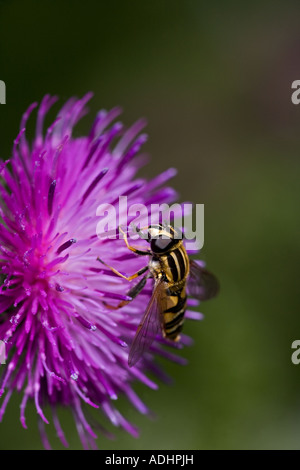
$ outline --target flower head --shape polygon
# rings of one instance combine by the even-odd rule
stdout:
[[[151,294],[151,279],[146,287],[134,300],[120,309],[109,309],[107,305],[128,300],[128,282],[105,268],[97,260],[98,256],[129,275],[145,266],[145,261],[128,250],[123,240],[101,239],[96,232],[98,219],[97,208],[101,202],[116,206],[120,195],[125,195],[131,204],[143,202],[147,207],[156,202],[170,203],[177,198],[175,191],[164,184],[175,174],[172,168],[151,181],[135,177],[146,158],[138,153],[147,136],[140,133],[145,121],[139,121],[126,131],[115,119],[120,113],[119,109],[99,112],[87,137],[72,137],[73,127],[86,112],[87,95],[82,100],[71,99],[63,106],[53,124],[44,133],[43,126],[44,118],[57,98],[45,96],[38,109],[35,137],[30,145],[25,137],[25,126],[31,112],[37,105],[33,104],[23,116],[20,133],[14,143],[12,158],[1,165],[0,208],[0,265],[2,281],[0,297],[0,339],[5,343],[8,360],[6,365],[1,367],[0,395],[5,393],[0,413],[1,419],[13,390],[22,392],[20,423],[26,428],[25,411],[28,400],[33,400],[41,423],[49,423],[43,409],[45,403],[51,406],[56,430],[62,442],[67,444],[56,413],[57,405],[69,407],[73,412],[78,432],[84,447],[94,446],[95,432],[83,410],[84,403],[101,410],[114,425],[120,426],[133,435],[137,435],[137,430],[117,409],[114,402],[121,393],[143,414],[148,410],[130,386],[137,379],[155,390],[156,384],[146,376],[146,370],[164,377],[154,362],[155,352],[180,362],[180,358],[164,350],[155,342],[152,348],[134,368],[128,368],[128,349]],[[48,446],[45,431],[41,430],[44,443]]]

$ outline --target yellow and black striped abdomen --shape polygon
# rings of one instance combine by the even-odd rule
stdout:
[[[185,289],[184,287],[178,291],[167,297],[166,305],[166,309],[163,313],[164,323],[164,332],[166,337],[170,339],[175,341],[179,339],[179,335],[182,329],[186,307],[186,303],[187,299]]]
[[[186,279],[189,272],[189,259],[183,246],[181,246],[161,257],[160,261],[166,280],[166,291],[165,306],[163,314],[164,322],[164,332],[166,337],[172,340],[178,340],[180,332],[182,328],[184,320],[184,316],[186,308]]]
[[[189,272],[189,259],[186,252],[185,248],[181,245],[180,247],[176,249],[161,257],[161,261],[163,270],[167,278],[167,280],[171,285],[185,280]]]

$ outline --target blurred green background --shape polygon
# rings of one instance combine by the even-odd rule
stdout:
[[[136,389],[157,416],[154,421],[140,415],[120,399],[120,406],[126,416],[141,428],[141,436],[137,440],[117,430],[115,442],[102,437],[97,441],[101,449],[300,449],[300,367],[291,363],[291,342],[300,338],[299,284],[300,226],[299,207],[300,131],[300,108],[291,103],[291,83],[300,77],[300,55],[299,2],[285,1],[234,2],[168,1],[43,1],[0,1],[0,77],[7,85],[7,104],[0,107],[0,158],[8,158],[13,140],[17,134],[21,115],[30,103],[41,99],[45,93],[59,94],[62,102],[72,95],[81,96],[91,89],[96,94],[90,105],[92,114],[85,118],[80,129],[87,130],[97,109],[121,105],[124,110],[122,121],[128,125],[141,116],[147,117],[150,138],[145,148],[152,156],[151,164],[143,173],[151,176],[171,166],[177,167],[180,173],[173,182],[183,201],[188,200],[205,204],[205,244],[203,255],[209,267],[219,277],[222,288],[219,298],[201,306],[206,318],[202,323],[186,322],[185,332],[194,337],[195,344],[181,353],[189,359],[189,366],[181,367],[165,362],[165,368],[176,379],[172,387],[162,385],[157,393],[137,384]],[[23,430],[19,422],[19,395],[11,400],[0,428],[0,449],[42,449],[38,433],[34,405],[27,409],[29,430]],[[71,448],[81,448],[72,417],[63,409],[63,424]],[[50,424],[49,438],[54,448],[62,448]]]

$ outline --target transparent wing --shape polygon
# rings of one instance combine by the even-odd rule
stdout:
[[[130,367],[134,366],[142,356],[150,347],[157,334],[162,331],[162,327],[163,321],[162,314],[164,310],[164,300],[166,295],[163,281],[159,280],[156,284],[151,298],[141,322],[138,328],[129,352],[128,363]]]
[[[189,295],[202,301],[210,299],[216,296],[219,290],[219,283],[215,276],[204,268],[200,266],[197,262],[190,260],[190,270],[188,279],[187,284],[187,290]]]

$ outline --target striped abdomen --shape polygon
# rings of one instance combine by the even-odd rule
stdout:
[[[164,324],[164,332],[167,338],[174,340],[178,340],[180,332],[181,332],[184,320],[184,316],[186,308],[186,301],[187,299],[185,291],[185,286],[181,290],[174,295],[169,295],[167,299],[167,309],[163,312]]]
[[[166,307],[163,313],[164,321],[164,330],[166,337],[172,340],[179,340],[179,334],[182,328],[184,320],[184,316],[186,308],[186,300],[187,300],[185,287],[186,285],[186,279],[189,272],[189,258],[182,244],[178,248],[161,257],[162,266],[168,287],[166,290]]]
[[[180,283],[180,281],[185,281],[186,278],[189,272],[189,259],[185,249],[182,244],[178,248],[161,257],[161,262],[164,273],[167,279],[171,286],[175,283]]]

